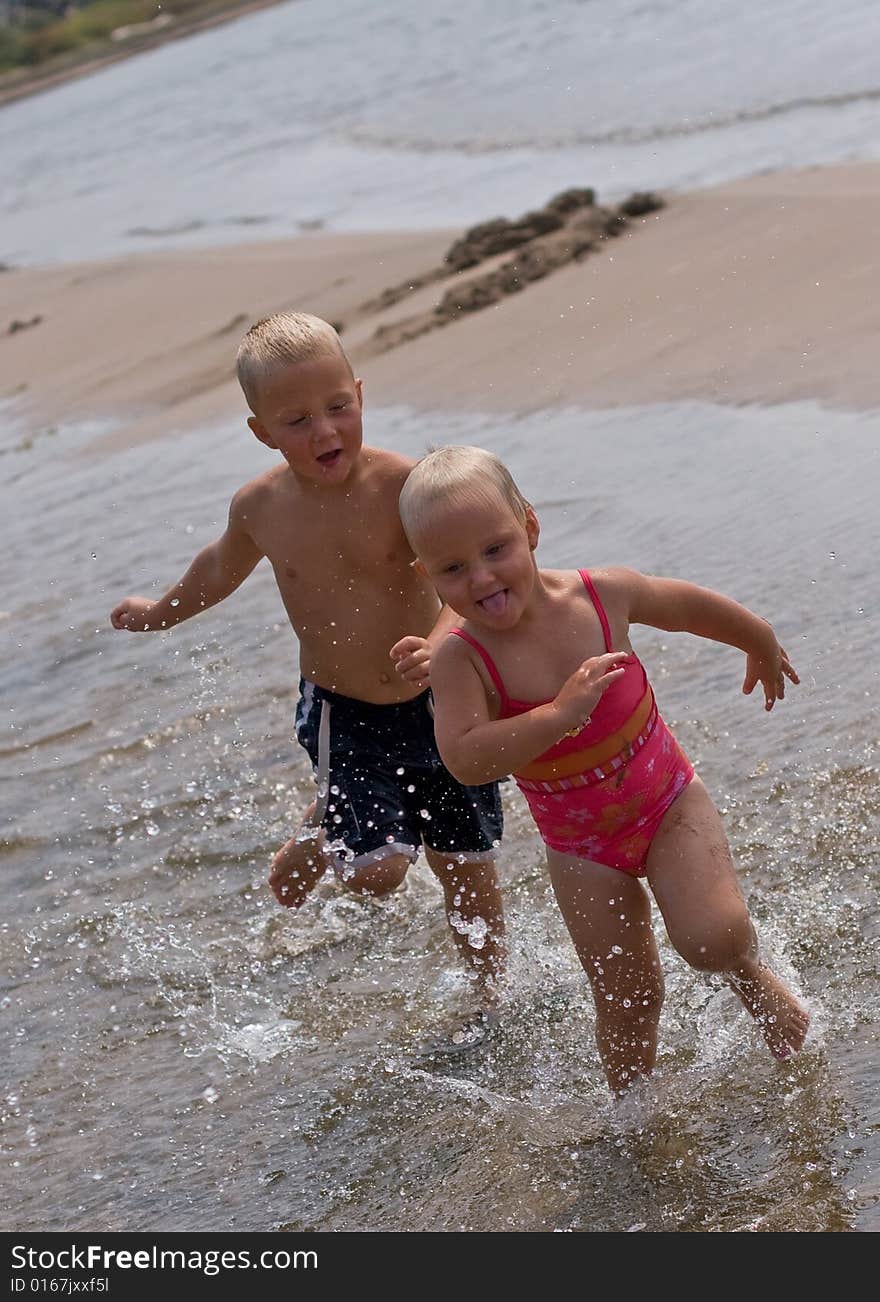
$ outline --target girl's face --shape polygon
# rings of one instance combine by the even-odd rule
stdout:
[[[488,629],[501,630],[513,627],[522,616],[533,590],[537,573],[533,555],[539,532],[537,519],[529,507],[525,522],[521,521],[499,492],[488,498],[476,500],[461,499],[437,509],[421,529],[417,547],[419,566],[436,588],[441,599],[465,619]]]

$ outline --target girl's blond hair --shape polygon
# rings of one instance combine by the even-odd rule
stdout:
[[[465,497],[477,503],[487,501],[499,494],[523,524],[530,505],[520,492],[507,468],[493,453],[481,448],[469,446],[447,446],[431,451],[417,463],[407,478],[399,499],[399,509],[404,530],[414,551],[418,551],[416,541],[426,522],[435,514],[437,507],[453,499]]]

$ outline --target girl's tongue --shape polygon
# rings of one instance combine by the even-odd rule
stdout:
[[[495,616],[502,614],[506,607],[508,594],[506,589],[494,593],[487,597],[480,600],[478,603],[488,614]]]

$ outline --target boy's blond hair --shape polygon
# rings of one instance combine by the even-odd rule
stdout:
[[[510,507],[519,521],[524,523],[530,504],[521,494],[508,470],[496,456],[485,449],[469,446],[447,446],[430,452],[416,464],[406,480],[399,499],[399,509],[404,530],[414,552],[418,551],[416,541],[421,530],[439,505],[452,499],[465,497],[476,503],[485,502],[498,493]]]
[[[238,349],[236,367],[238,379],[249,406],[254,412],[260,384],[272,371],[284,365],[311,360],[317,357],[338,354],[351,369],[336,329],[322,318],[308,314],[290,311],[277,313],[256,323],[246,333]]]

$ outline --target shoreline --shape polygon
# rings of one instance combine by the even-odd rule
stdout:
[[[17,68],[0,75],[0,108],[6,105],[91,74],[113,64],[152,50],[160,46],[201,32],[259,10],[279,4],[283,0],[244,0],[216,11],[176,23],[130,38],[130,43],[121,45],[106,41],[102,53],[64,55],[49,61],[41,73],[38,68],[30,69],[19,78]]]
[[[700,399],[730,405],[805,400],[848,409],[880,409],[880,377],[874,353],[880,329],[880,163],[776,173],[670,198],[665,209],[632,218],[618,236],[487,304],[413,335],[409,323],[439,313],[453,273],[436,274],[458,231],[309,234],[288,241],[136,255],[101,263],[6,271],[0,277],[0,398],[18,403],[33,428],[73,419],[113,420],[118,427],[92,445],[106,450],[246,414],[232,371],[238,340],[252,321],[283,308],[311,311],[343,325],[342,340],[365,384],[369,400],[383,406],[522,412],[562,406],[597,408]],[[485,267],[503,270],[508,253],[460,275],[482,276]]]

